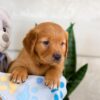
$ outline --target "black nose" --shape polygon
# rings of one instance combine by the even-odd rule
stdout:
[[[7,34],[3,34],[2,37],[3,41],[5,42],[9,42],[9,38]]]
[[[59,61],[61,59],[61,55],[56,53],[57,54],[53,54],[54,61],[55,60]]]

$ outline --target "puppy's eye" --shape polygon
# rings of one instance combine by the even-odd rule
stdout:
[[[48,45],[49,43],[49,41],[43,41],[44,46],[45,45]]]
[[[63,42],[62,41],[61,46],[65,45],[65,42]]]

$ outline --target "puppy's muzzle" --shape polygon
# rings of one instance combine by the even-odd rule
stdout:
[[[53,54],[53,59],[56,61],[60,61],[61,57],[62,56],[58,53],[54,53],[56,54]]]

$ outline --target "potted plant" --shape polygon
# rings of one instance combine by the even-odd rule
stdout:
[[[68,92],[65,98],[63,99],[65,100],[69,100],[69,97],[72,92],[73,92],[83,79],[87,71],[88,64],[85,64],[76,71],[76,63],[77,59],[75,58],[77,58],[76,51],[76,44],[75,40],[73,27],[74,25],[72,22],[66,31],[69,33],[68,44],[68,55],[66,61],[65,59],[65,64],[64,75],[67,81],[68,81],[67,85],[66,89],[67,87],[67,92]]]

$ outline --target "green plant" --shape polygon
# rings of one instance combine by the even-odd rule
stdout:
[[[65,100],[69,100],[69,97],[72,92],[73,92],[83,79],[87,71],[88,64],[83,65],[77,72],[76,69],[76,60],[77,62],[76,55],[76,45],[75,40],[73,26],[75,25],[71,23],[72,24],[68,27],[67,32],[69,33],[68,36],[69,34],[68,38],[69,36],[68,41],[68,56],[65,61],[65,66],[64,75],[67,80],[68,80],[67,87],[66,87],[68,91],[68,92],[65,98],[63,99]]]

